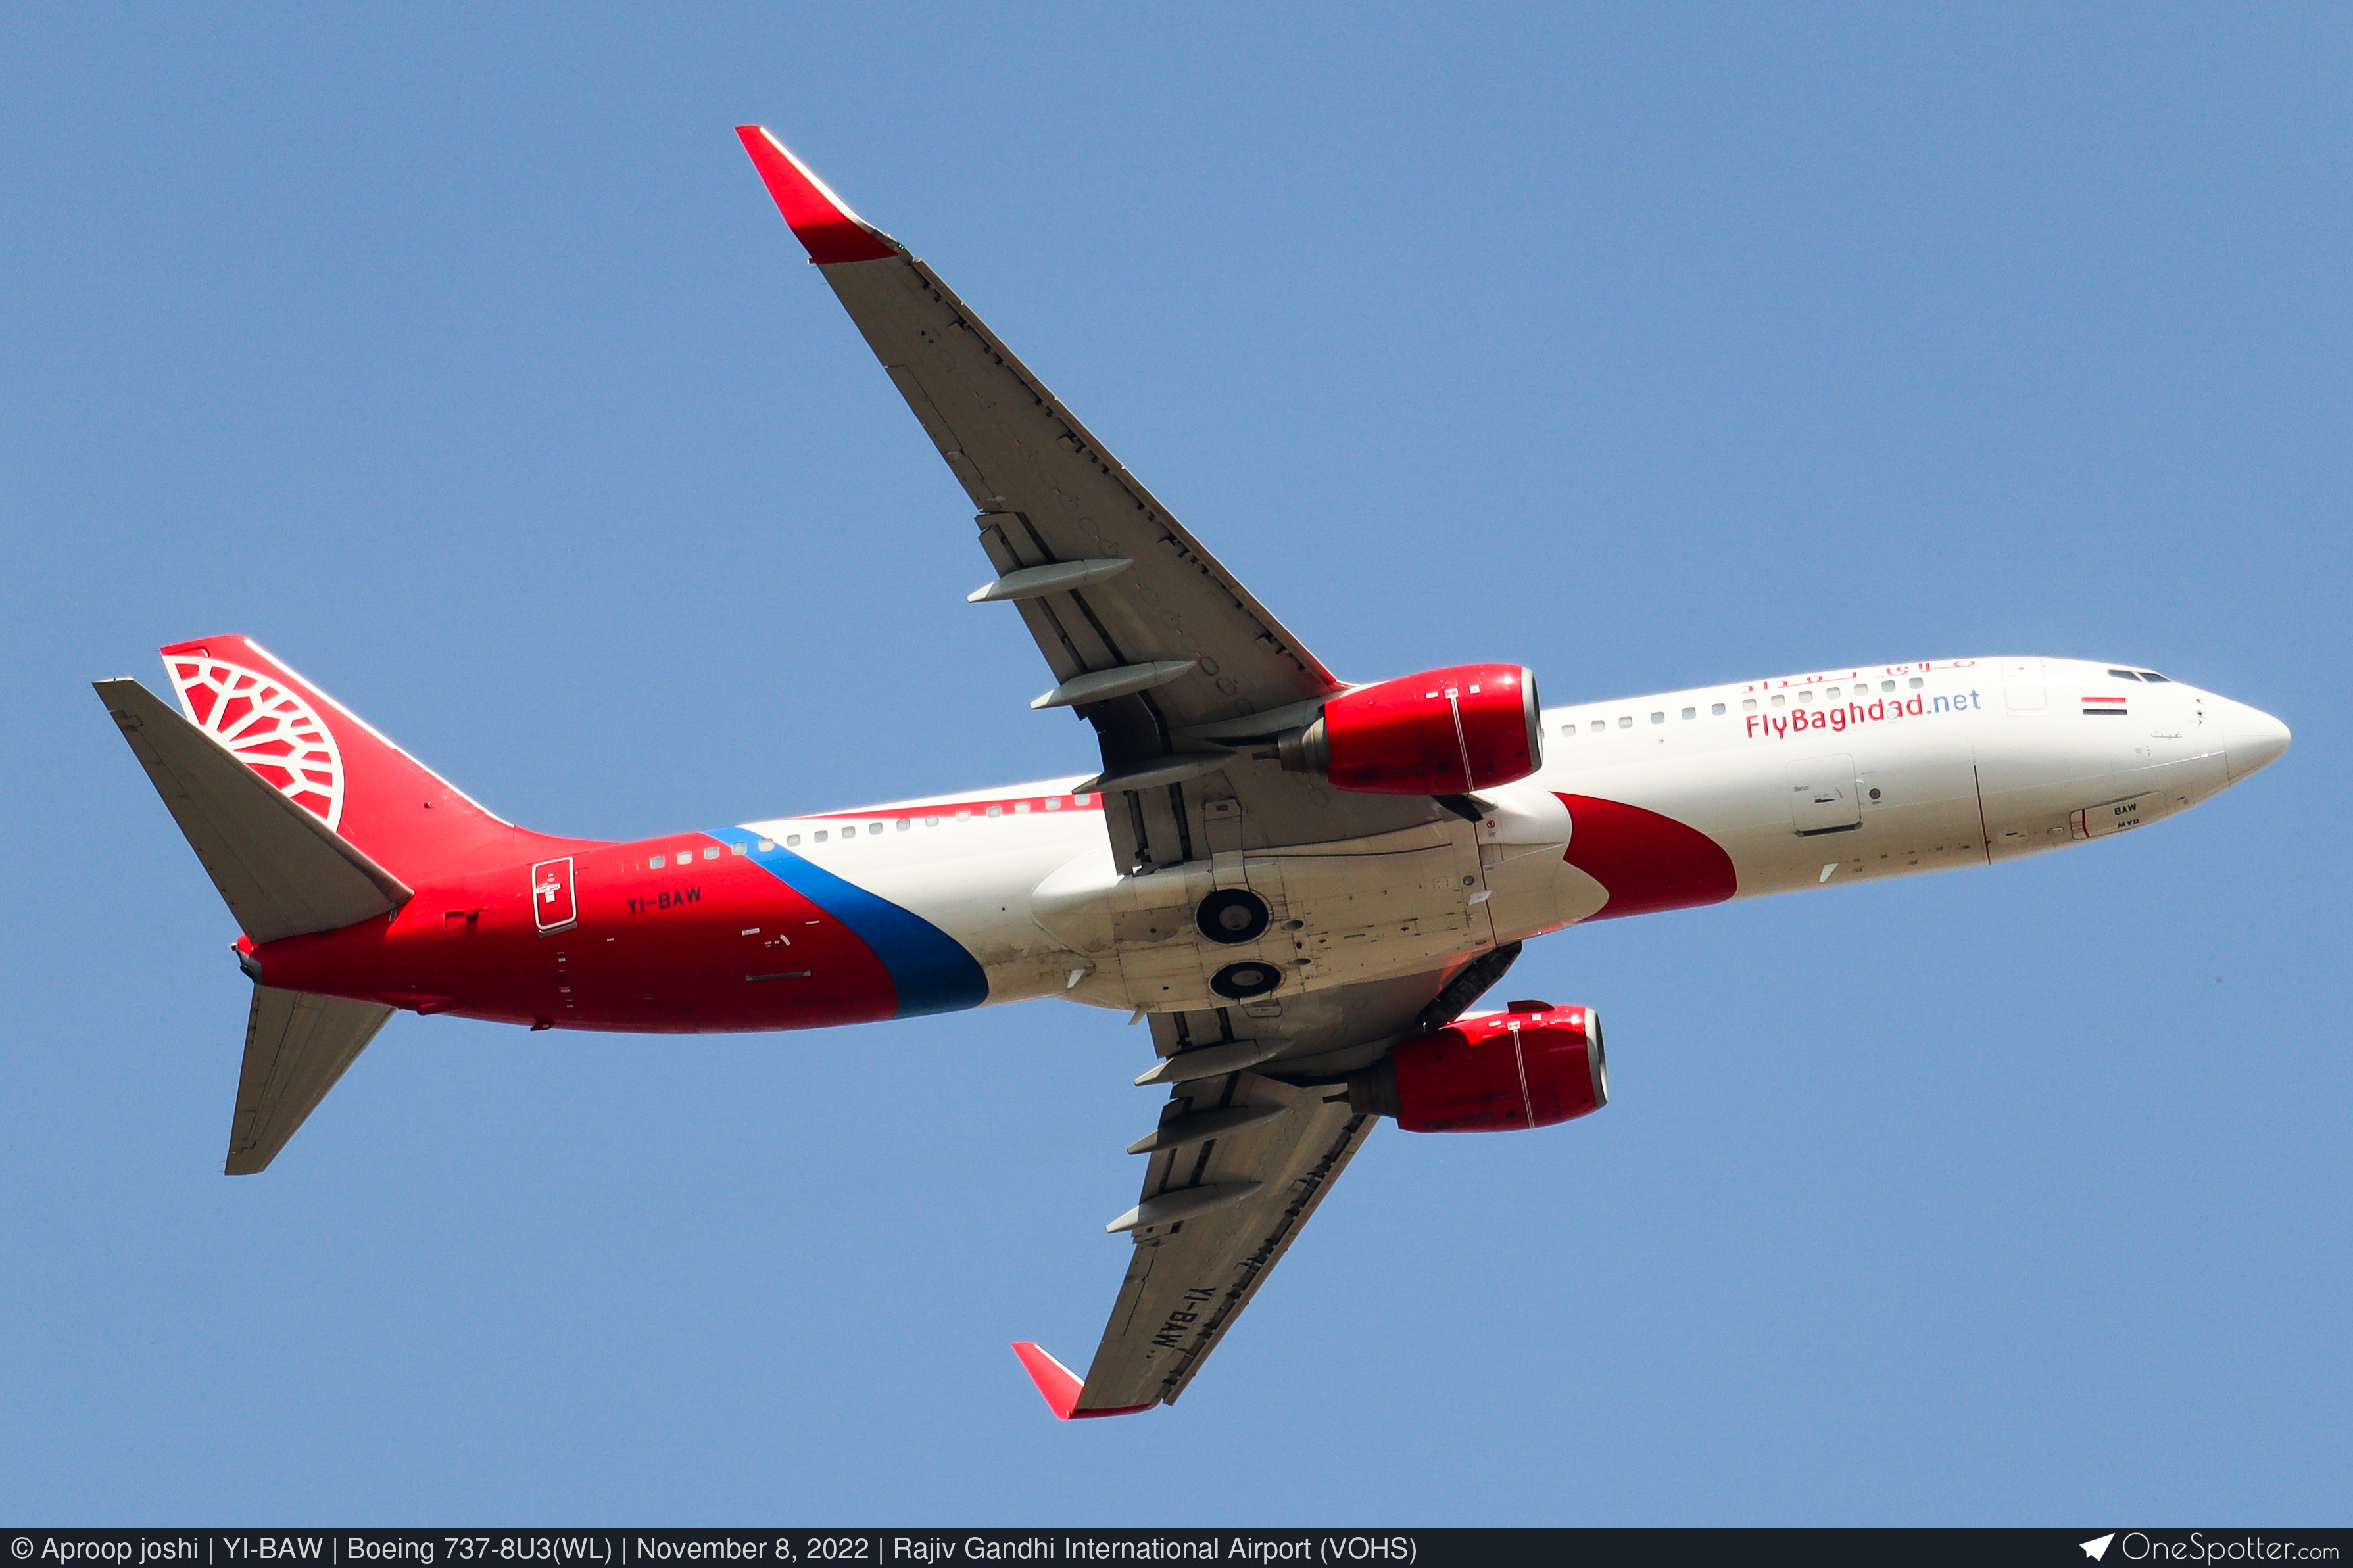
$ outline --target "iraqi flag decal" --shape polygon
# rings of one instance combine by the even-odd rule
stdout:
[[[2127,716],[2127,699],[2123,696],[2087,695],[2082,698],[2082,712],[2087,716]]]

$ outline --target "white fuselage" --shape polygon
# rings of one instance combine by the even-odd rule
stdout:
[[[1585,920],[1990,863],[2135,827],[2196,805],[2280,754],[2289,737],[2279,721],[2241,703],[2117,667],[2073,660],[1996,658],[1879,667],[1746,682],[1546,710],[1544,765],[1529,778],[1480,794],[1486,818],[1476,825],[1434,809],[1430,823],[1366,839],[1273,846],[1250,833],[1241,804],[1212,778],[1198,789],[1206,839],[1190,863],[1124,877],[1113,865],[1099,798],[1071,795],[1074,778],[871,809],[879,828],[852,812],[745,825],[953,935],[984,967],[991,1003],[1056,994],[1099,1005],[1151,1011],[1222,1005],[1207,983],[1219,966],[1255,957],[1282,964],[1286,981],[1259,1009],[1343,982],[1419,972]],[[1213,889],[1248,886],[1273,915],[1265,936],[1242,947],[1209,942],[1192,912]],[[911,804],[934,808],[901,827]]]

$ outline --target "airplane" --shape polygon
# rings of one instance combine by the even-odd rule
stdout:
[[[1029,1342],[1013,1347],[1056,1416],[1108,1417],[1176,1401],[1382,1118],[1416,1132],[1531,1131],[1592,1114],[1609,1100],[1602,1026],[1594,1008],[1528,998],[1474,1011],[1532,938],[1584,922],[2010,860],[2137,830],[2207,800],[2281,756],[2291,734],[2277,718],[2132,662],[2000,656],[1854,667],[1546,709],[1525,666],[1473,662],[1358,684],[1335,677],[902,243],[865,222],[765,128],[737,130],[770,196],[965,492],[992,575],[970,601],[1009,607],[1042,653],[1053,683],[1030,707],[1072,710],[1094,727],[1103,765],[1094,773],[609,842],[543,836],[480,806],[248,637],[207,637],[161,649],[177,707],[125,678],[95,688],[242,929],[233,952],[254,987],[225,1170],[263,1171],[396,1011],[590,1031],[695,1033],[828,1027],[1052,996],[1147,1020],[1155,1060],[1134,1081],[1168,1089],[1155,1125],[1128,1150],[1147,1159],[1139,1199],[1105,1226],[1132,1243],[1104,1332],[1083,1377]]]

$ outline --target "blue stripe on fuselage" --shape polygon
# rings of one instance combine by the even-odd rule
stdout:
[[[985,972],[972,955],[949,935],[915,914],[822,868],[782,846],[764,850],[754,839],[747,857],[845,925],[874,952],[892,978],[900,1017],[955,1011],[977,1006],[987,1000],[988,985]],[[740,840],[741,828],[712,835],[722,843]]]

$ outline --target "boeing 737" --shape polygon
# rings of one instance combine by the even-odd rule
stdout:
[[[1134,477],[920,258],[853,212],[765,130],[738,130],[765,188],[966,495],[991,578],[969,595],[1029,631],[1052,682],[1029,706],[1076,710],[1100,741],[1099,772],[860,808],[692,827],[628,843],[553,837],[512,826],[470,800],[247,637],[207,637],[161,649],[177,708],[125,678],[96,689],[242,929],[233,950],[254,988],[226,1163],[231,1175],[261,1172],[396,1010],[561,1029],[679,1034],[825,1027],[1052,997],[1147,1020],[1154,1058],[1134,1082],[1166,1088],[1136,1202],[1106,1226],[1131,1243],[1106,1328],[1082,1378],[1031,1343],[1014,1348],[1061,1418],[1134,1413],[1178,1399],[1383,1118],[1414,1132],[1530,1131],[1592,1114],[1609,1098],[1601,1023],[1591,1007],[1530,998],[1474,1011],[1530,939],[1585,922],[2005,861],[2135,831],[2207,800],[2283,754],[2290,733],[2276,718],[2132,661],[1985,656],[1854,667],[1546,709],[1526,667],[1474,662],[1357,684],[1336,677]]]

